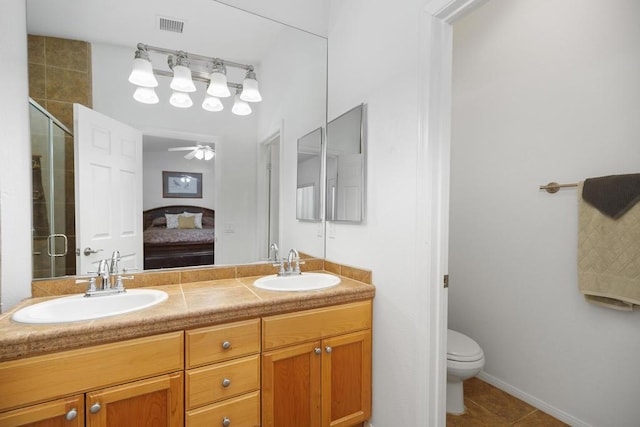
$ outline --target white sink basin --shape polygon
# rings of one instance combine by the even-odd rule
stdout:
[[[131,289],[125,293],[105,296],[98,296],[86,297],[82,294],[58,298],[31,305],[18,310],[12,315],[12,319],[17,322],[32,324],[47,324],[84,321],[127,313],[147,308],[166,300],[169,296],[164,291],[149,289]]]
[[[329,274],[321,273],[301,273],[300,275],[282,276],[272,275],[263,277],[254,281],[254,286],[263,289],[275,291],[306,291],[323,289],[335,286],[340,283],[340,278]]]

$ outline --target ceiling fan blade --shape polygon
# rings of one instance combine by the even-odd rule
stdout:
[[[176,147],[168,148],[168,151],[184,151],[195,150],[201,147],[197,146],[193,146],[191,147]]]
[[[199,150],[197,147],[196,149],[192,151],[184,156],[185,159],[189,160],[194,158],[196,154]]]

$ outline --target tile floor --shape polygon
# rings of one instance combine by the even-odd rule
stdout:
[[[475,377],[465,381],[464,386],[464,392],[466,412],[458,417],[447,413],[447,427],[500,427],[505,426],[528,427],[558,427],[567,425],[530,405]]]

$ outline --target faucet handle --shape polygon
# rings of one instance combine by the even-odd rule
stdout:
[[[121,292],[125,292],[125,289],[123,283],[124,280],[133,280],[135,276],[124,276],[121,274],[117,275],[116,276],[116,280],[115,287],[116,291]]]
[[[89,276],[78,276],[81,277],[86,277],[86,280],[85,278],[81,279],[77,279],[75,280],[75,284],[89,283],[88,284],[86,292],[92,292],[96,291],[96,280],[95,276],[87,277]]]

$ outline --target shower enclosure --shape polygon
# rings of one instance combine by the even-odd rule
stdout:
[[[76,274],[75,241],[74,150],[72,132],[44,108],[30,98],[30,118],[32,161],[32,200],[33,278],[45,278]]]

